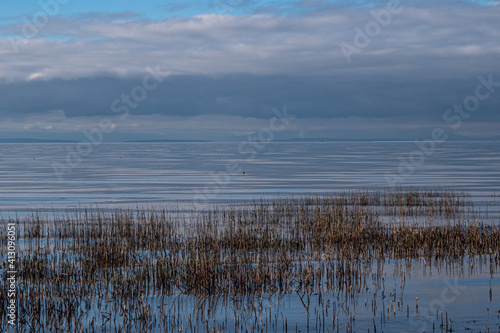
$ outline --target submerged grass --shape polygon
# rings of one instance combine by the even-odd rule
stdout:
[[[193,331],[260,330],[287,331],[288,319],[268,312],[263,320],[262,298],[266,295],[297,294],[306,311],[308,328],[311,295],[318,295],[323,313],[323,324],[316,322],[315,329],[325,329],[325,308],[328,316],[328,308],[321,298],[333,293],[355,307],[359,293],[370,288],[380,288],[382,272],[373,273],[373,264],[393,260],[410,265],[415,260],[424,259],[427,265],[449,265],[456,262],[463,266],[463,258],[479,258],[488,265],[491,273],[497,272],[500,260],[500,228],[493,224],[484,224],[477,220],[474,206],[466,192],[401,190],[381,192],[355,191],[323,196],[292,197],[253,201],[250,205],[222,207],[205,212],[195,212],[183,217],[164,210],[123,210],[79,209],[71,213],[42,216],[36,213],[21,219],[8,219],[17,223],[22,244],[19,249],[18,276],[20,281],[17,295],[20,331],[52,330],[61,329],[69,331],[153,331],[188,330]],[[207,306],[209,310],[231,300],[234,312],[234,327],[227,327],[227,322],[209,323],[210,311],[187,316],[179,309],[156,306],[154,299],[162,299],[193,294],[205,305],[215,298],[217,303]],[[399,298],[394,297],[388,309],[371,304],[375,319],[381,309],[384,318],[390,313],[404,310],[402,297],[406,275],[402,273]],[[0,329],[6,329],[7,285],[0,292]],[[244,305],[237,302],[243,298],[252,299],[251,326],[247,326],[246,312],[236,311]],[[330,325],[329,330],[339,329],[338,313]],[[349,312],[351,317],[345,327],[348,332],[353,326],[353,312]],[[2,239],[0,254],[5,259],[5,239]]]

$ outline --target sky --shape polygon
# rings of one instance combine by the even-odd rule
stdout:
[[[102,130],[106,141],[141,140],[193,140],[236,141],[270,127],[271,120],[286,109],[286,126],[273,134],[273,139],[322,138],[346,140],[428,140],[434,128],[442,128],[453,139],[489,139],[499,136],[500,113],[500,1],[432,1],[428,0],[354,1],[305,0],[289,1],[218,0],[196,1],[93,1],[61,0],[19,1],[5,0],[0,5],[0,139],[25,138],[82,140],[92,131]]]

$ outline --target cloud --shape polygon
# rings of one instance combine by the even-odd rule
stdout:
[[[417,1],[413,7],[403,7],[402,13],[393,17],[390,24],[358,55],[353,55],[353,63],[348,66],[339,47],[340,42],[353,43],[355,26],[362,28],[373,18],[369,12],[374,8],[355,8],[337,5],[322,12],[310,12],[297,16],[248,15],[243,17],[209,14],[186,18],[175,18],[154,21],[140,18],[130,13],[109,15],[94,13],[71,17],[54,17],[31,39],[8,40],[15,34],[22,36],[23,24],[5,24],[0,26],[0,45],[2,61],[0,67],[3,78],[9,80],[26,80],[34,73],[45,70],[44,78],[78,78],[99,75],[138,75],[146,65],[158,64],[175,74],[201,74],[205,75],[235,73],[270,74],[310,74],[335,75],[339,72],[393,72],[404,69],[409,73],[421,71],[422,67],[431,68],[433,73],[476,73],[488,66],[494,69],[500,50],[499,8],[465,4],[458,10],[454,2],[425,6]],[[19,53],[13,52],[12,43],[18,45]]]
[[[128,108],[130,113],[136,115],[156,115],[190,117],[204,115],[238,116],[268,119],[272,107],[281,108],[284,104],[299,118],[331,118],[354,117],[391,118],[404,117],[409,120],[442,120],[442,113],[456,103],[462,103],[465,97],[473,94],[479,82],[476,76],[440,78],[436,77],[431,81],[417,77],[394,75],[348,75],[340,73],[334,77],[329,76],[265,75],[235,74],[212,77],[203,75],[173,75],[168,77],[142,101],[135,107]],[[102,116],[115,116],[112,105],[115,100],[119,107],[126,105],[124,101],[134,87],[142,83],[142,77],[132,78],[114,78],[103,77],[71,80],[56,79],[43,81],[15,82],[0,84],[0,93],[2,100],[0,107],[0,118],[34,114],[62,109],[67,117]],[[475,120],[499,120],[500,90],[482,103],[480,110],[474,114]],[[493,81],[500,82],[500,72],[492,76]]]
[[[252,117],[216,115],[202,115],[189,117],[160,115],[131,115],[125,122],[116,117],[110,117],[112,124],[113,133],[104,135],[105,141],[144,139],[191,139],[232,140],[240,141],[252,135],[269,126],[269,120],[274,114],[269,110],[268,119],[263,119]],[[431,130],[437,127],[444,127],[441,121],[419,121],[409,122],[403,118],[396,118],[384,119],[369,117],[344,117],[327,119],[311,117],[312,118],[291,119],[283,131],[274,135],[276,140],[300,137],[347,139],[355,140],[362,139],[429,139]],[[10,137],[14,132],[16,137],[39,137],[62,138],[76,140],[85,140],[84,130],[89,131],[96,128],[103,117],[98,116],[66,117],[64,113],[59,110],[38,114],[28,115],[22,120],[5,119],[0,123],[1,137]],[[455,134],[472,137],[489,137],[498,135],[498,123],[475,121],[471,120],[465,123],[457,132],[445,127],[447,134],[456,138]]]
[[[247,133],[255,128],[254,124],[270,117],[269,110],[287,105],[299,120],[323,119],[325,124],[340,131],[332,122],[342,119],[354,119],[360,124],[377,124],[380,133],[391,133],[386,124],[410,131],[406,124],[418,124],[416,131],[441,122],[445,110],[474,92],[478,76],[492,73],[495,80],[500,81],[498,62],[500,54],[500,6],[480,6],[469,2],[442,2],[418,1],[402,4],[402,13],[392,16],[391,22],[347,63],[339,46],[341,42],[353,43],[357,28],[363,30],[368,22],[374,20],[372,12],[385,9],[385,2],[370,6],[350,5],[343,2],[302,1],[295,5],[293,14],[283,15],[282,8],[270,8],[243,16],[205,14],[192,17],[157,20],[145,19],[133,13],[89,13],[69,17],[55,16],[32,38],[22,38],[23,25],[12,21],[0,23],[0,97],[0,119],[22,119],[29,128],[61,132],[63,127],[56,120],[34,121],[36,116],[63,109],[65,122],[83,124],[85,118],[114,116],[110,107],[111,103],[140,83],[145,73],[145,67],[159,65],[165,74],[163,83],[130,113],[138,119],[117,127],[146,132],[154,124],[145,119],[174,122],[181,128],[191,120],[211,125],[226,118],[232,124],[242,121],[244,125],[225,130],[229,133]],[[480,109],[468,122],[476,124],[467,131],[478,133],[481,126],[485,128],[499,122],[500,91],[482,104]],[[321,122],[308,121],[307,127],[322,133]],[[352,130],[354,121],[343,127]],[[200,131],[217,131],[199,127]],[[373,134],[376,127],[365,131]]]

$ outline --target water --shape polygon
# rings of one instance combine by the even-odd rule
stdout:
[[[182,296],[168,297],[164,300],[165,308],[180,308],[177,321],[187,323],[192,314],[205,310],[212,315],[203,320],[192,318],[193,326],[204,327],[206,323],[225,324],[226,330],[235,332],[244,330],[234,329],[236,312],[241,318],[248,317],[247,321],[239,320],[250,331],[256,326],[255,331],[261,332],[260,318],[262,318],[263,331],[285,332],[285,317],[289,332],[333,332],[374,332],[374,325],[381,332],[446,332],[446,317],[455,331],[484,332],[485,325],[492,332],[496,332],[495,328],[500,329],[500,319],[498,303],[488,301],[490,287],[493,294],[499,295],[500,289],[497,278],[492,278],[489,274],[477,272],[460,277],[436,269],[427,269],[425,274],[415,269],[412,278],[406,280],[406,288],[401,296],[400,277],[393,273],[393,266],[386,265],[382,284],[377,288],[375,282],[369,278],[370,289],[361,292],[355,300],[349,300],[335,293],[314,293],[310,296],[309,303],[298,294],[251,296],[238,296],[230,302],[215,298],[201,301],[191,296]],[[163,303],[154,298],[148,301],[161,309]],[[171,327],[172,331],[182,330],[181,325]],[[234,302],[238,304],[238,311],[234,310]],[[417,313],[416,300],[417,296],[419,305]],[[306,320],[309,313],[309,326]]]
[[[366,290],[360,294],[356,301],[347,300],[335,293],[312,293],[310,298],[301,300],[301,294],[250,296],[237,296],[230,300],[219,297],[200,298],[182,295],[159,297],[148,297],[147,303],[160,310],[168,319],[164,325],[171,331],[206,331],[206,325],[218,327],[219,331],[240,332],[247,330],[257,332],[338,332],[374,332],[374,325],[379,331],[404,333],[417,332],[446,332],[446,317],[455,331],[484,332],[485,325],[492,332],[496,332],[495,328],[500,328],[500,320],[497,307],[489,302],[487,296],[490,285],[496,281],[486,274],[469,275],[465,281],[434,271],[432,277],[425,277],[418,273],[412,279],[408,279],[404,298],[400,295],[399,278],[388,274],[383,277],[385,288]],[[493,293],[500,293],[500,285],[493,284]],[[416,296],[419,300],[419,311],[416,310]],[[109,324],[103,331],[110,330],[113,326]],[[85,319],[90,321],[93,315],[89,315]],[[197,314],[206,313],[204,317]],[[307,320],[309,313],[309,324]]]
[[[418,148],[414,142],[395,142],[261,143],[256,147],[236,143],[110,143],[94,147],[90,154],[81,154],[80,161],[73,158],[67,163],[68,154],[78,148],[77,144],[0,144],[0,212],[5,216],[15,212],[21,213],[34,208],[41,210],[64,209],[95,204],[100,207],[173,205],[196,209],[210,204],[243,201],[253,198],[332,192],[353,189],[386,189],[395,185],[431,188],[466,189],[479,206],[485,205],[500,188],[500,145],[496,142],[448,142],[436,145],[434,152],[428,156],[417,155],[417,165],[403,178],[398,172],[402,158],[406,159]],[[400,182],[391,184],[390,179],[396,177]],[[498,209],[493,208],[492,213],[498,215]]]
[[[390,178],[400,178],[401,157],[404,161],[418,147],[412,142],[272,143],[264,143],[257,149],[250,151],[239,143],[123,143],[103,144],[70,166],[65,162],[68,152],[76,150],[78,144],[0,144],[0,215],[24,214],[33,208],[40,211],[65,210],[92,205],[103,208],[126,207],[156,207],[165,205],[198,210],[214,204],[222,205],[232,202],[246,202],[254,198],[325,193],[355,189],[385,190],[399,185],[420,188],[466,190],[478,211],[478,218],[489,223],[498,224],[500,219],[500,145],[495,142],[450,142],[437,145],[434,152],[422,160],[396,184],[390,182]],[[450,273],[447,266],[428,268],[424,265],[415,270],[407,280],[404,296],[400,294],[400,276],[393,273],[397,265],[387,262],[383,271],[385,279],[384,289],[372,286],[348,304],[343,304],[335,294],[323,295],[339,313],[341,331],[345,331],[352,319],[352,313],[357,314],[354,328],[365,332],[375,326],[386,331],[431,331],[435,325],[437,331],[443,331],[441,318],[435,313],[438,308],[449,314],[457,330],[483,331],[485,324],[493,331],[500,328],[499,275],[497,270],[489,271],[488,267],[474,264],[475,259],[465,258],[465,273]],[[289,294],[282,296],[266,295],[261,307],[268,308],[269,313],[283,315],[289,318],[288,330],[308,331],[305,323],[306,311],[297,294]],[[178,300],[185,300],[184,313],[189,314],[195,310],[196,297],[177,295],[166,299],[166,304],[174,308]],[[216,306],[209,321],[234,325],[225,307]],[[310,312],[311,331],[317,330],[316,321],[323,307],[318,305],[318,295],[313,293]],[[255,310],[256,300],[249,311],[238,309],[238,317],[249,317],[249,328],[259,315]],[[401,303],[390,303],[388,312],[381,317],[393,290],[397,290]],[[331,331],[334,326],[331,313],[325,326]],[[419,297],[420,313],[416,314],[415,297]],[[373,299],[378,302],[378,311],[373,315]],[[285,323],[276,318],[277,332]],[[58,165],[64,173],[58,175],[53,166]],[[350,305],[353,312],[344,313]],[[460,287],[450,289],[450,283]]]

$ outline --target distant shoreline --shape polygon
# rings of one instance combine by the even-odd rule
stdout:
[[[365,139],[352,140],[346,139],[330,139],[313,138],[309,139],[292,139],[272,140],[267,143],[325,143],[358,142],[413,142],[416,140],[390,139],[379,139],[375,140]],[[201,140],[131,140],[129,141],[103,141],[102,144],[117,143],[228,143],[241,142],[237,140],[223,141]],[[37,139],[32,139],[29,138],[25,139],[0,139],[0,144],[19,144],[32,143],[36,144],[41,143],[66,143],[75,144],[80,142],[83,140],[59,140]],[[486,138],[484,139],[474,138],[468,139],[455,139],[447,140],[447,142],[499,142],[500,138]]]

